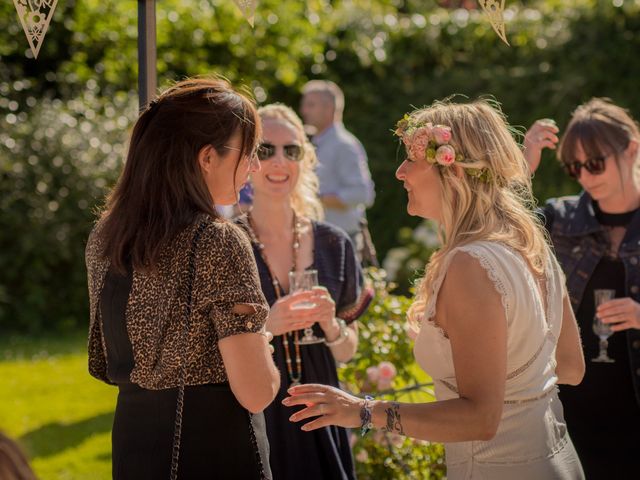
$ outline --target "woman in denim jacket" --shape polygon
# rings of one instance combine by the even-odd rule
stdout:
[[[605,99],[593,99],[576,109],[560,142],[557,156],[570,176],[577,179],[584,190],[580,195],[549,200],[543,210],[547,227],[559,261],[565,273],[571,302],[582,332],[582,339],[587,368],[583,382],[576,386],[562,386],[560,394],[569,431],[588,479],[610,478],[615,470],[615,478],[638,478],[636,454],[640,432],[640,257],[640,188],[639,153],[640,132],[637,124],[624,109]],[[533,172],[538,168],[543,148],[556,149],[558,129],[551,120],[538,120],[525,135],[524,152]],[[595,314],[611,327],[613,334],[609,337],[607,350],[614,363],[590,361],[599,355],[600,341],[592,329]],[[595,310],[594,289],[615,289],[615,299],[604,303]]]

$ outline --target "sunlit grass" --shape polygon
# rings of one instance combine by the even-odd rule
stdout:
[[[84,334],[68,334],[63,336],[32,339],[21,337],[3,338],[0,343],[0,428],[20,443],[27,453],[38,477],[43,480],[98,480],[111,478],[111,430],[117,390],[89,377],[87,369],[86,340]]]

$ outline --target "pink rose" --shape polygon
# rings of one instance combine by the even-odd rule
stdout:
[[[447,126],[439,125],[433,127],[432,132],[435,141],[439,145],[447,144],[451,139],[451,128]]]
[[[447,145],[441,145],[436,152],[436,162],[441,165],[446,166],[453,164],[455,160],[455,151],[451,146]]]
[[[368,379],[370,383],[374,384],[378,382],[379,376],[379,368],[375,366],[371,366],[373,367],[368,367],[366,370],[366,374]]]
[[[369,456],[367,451],[363,449],[362,448],[355,456],[356,461],[360,463],[365,463],[369,460]]]
[[[426,150],[428,146],[430,138],[430,131],[428,127],[421,127],[420,129],[416,130],[412,136],[410,144],[408,145],[410,157],[414,160],[421,160],[425,158],[426,154]]]
[[[382,361],[378,366],[379,373],[380,379],[385,379],[392,380],[396,376],[397,372],[396,368],[393,363],[386,361]]]

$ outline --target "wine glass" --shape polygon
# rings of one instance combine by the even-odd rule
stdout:
[[[306,270],[302,271],[289,272],[290,292],[294,292],[307,291],[318,285],[318,274],[317,270]],[[311,327],[309,327],[304,329],[304,336],[296,342],[300,345],[304,345],[315,344],[324,342],[324,338],[319,338],[315,336]],[[309,309],[313,308],[317,305],[314,302],[302,301],[292,305],[292,309],[296,310]]]
[[[592,362],[603,363],[613,363],[616,361],[610,358],[607,353],[608,343],[608,337],[612,335],[613,332],[610,325],[603,323],[599,317],[595,313],[593,323],[593,331],[600,338],[599,347],[599,353],[598,357],[592,359]],[[615,298],[615,290],[609,289],[595,289],[594,292],[595,306],[596,312],[599,305]]]

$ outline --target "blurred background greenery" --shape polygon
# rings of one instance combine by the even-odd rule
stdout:
[[[378,197],[369,215],[373,236],[382,258],[398,241],[398,230],[419,224],[405,213],[405,194],[393,175],[402,156],[389,130],[405,111],[456,93],[471,98],[489,94],[499,100],[513,125],[526,127],[539,117],[554,117],[562,129],[575,105],[593,96],[607,96],[636,113],[640,106],[640,55],[640,4],[639,0],[507,1],[506,23],[510,47],[499,41],[484,15],[470,1],[400,0],[310,0],[306,2],[263,0],[258,7],[255,29],[251,29],[230,0],[165,0],[157,4],[159,84],[164,85],[183,76],[215,72],[250,86],[260,103],[279,101],[298,106],[300,86],[310,78],[329,78],[343,86],[347,101],[345,124],[365,143]],[[127,132],[137,113],[136,1],[68,0],[59,4],[38,59],[33,61],[11,1],[0,4],[0,293],[0,328],[25,330],[70,329],[86,324],[87,312],[83,258],[84,243],[96,207],[115,178],[124,155]],[[577,185],[565,178],[549,153],[534,185],[539,199],[578,191]]]
[[[254,30],[249,27],[231,0],[164,0],[157,3],[159,84],[163,86],[188,75],[216,73],[249,86],[260,104],[279,101],[298,106],[300,87],[311,78],[333,79],[344,88],[347,102],[344,124],[366,145],[378,199],[369,214],[374,241],[397,287],[391,294],[382,272],[376,272],[378,297],[364,320],[359,355],[340,375],[350,389],[366,391],[366,369],[388,360],[397,367],[394,389],[429,381],[416,370],[409,344],[402,342],[404,313],[412,281],[438,243],[432,225],[405,214],[405,192],[393,174],[403,156],[390,130],[405,111],[454,94],[471,98],[489,94],[501,102],[510,122],[522,131],[537,118],[553,117],[562,130],[576,105],[594,96],[608,96],[640,117],[640,0],[507,0],[506,25],[510,46],[501,43],[473,0],[260,0]],[[116,391],[91,379],[86,372],[85,333],[88,315],[83,247],[99,206],[122,166],[128,132],[137,114],[137,3],[132,0],[66,0],[59,3],[38,59],[33,59],[12,2],[0,2],[0,427],[26,445],[40,478],[109,478],[110,466],[109,433]],[[441,446],[390,439],[361,440],[354,446],[361,478],[441,478],[444,473]],[[538,199],[578,192],[578,184],[567,179],[548,151],[533,184]]]

